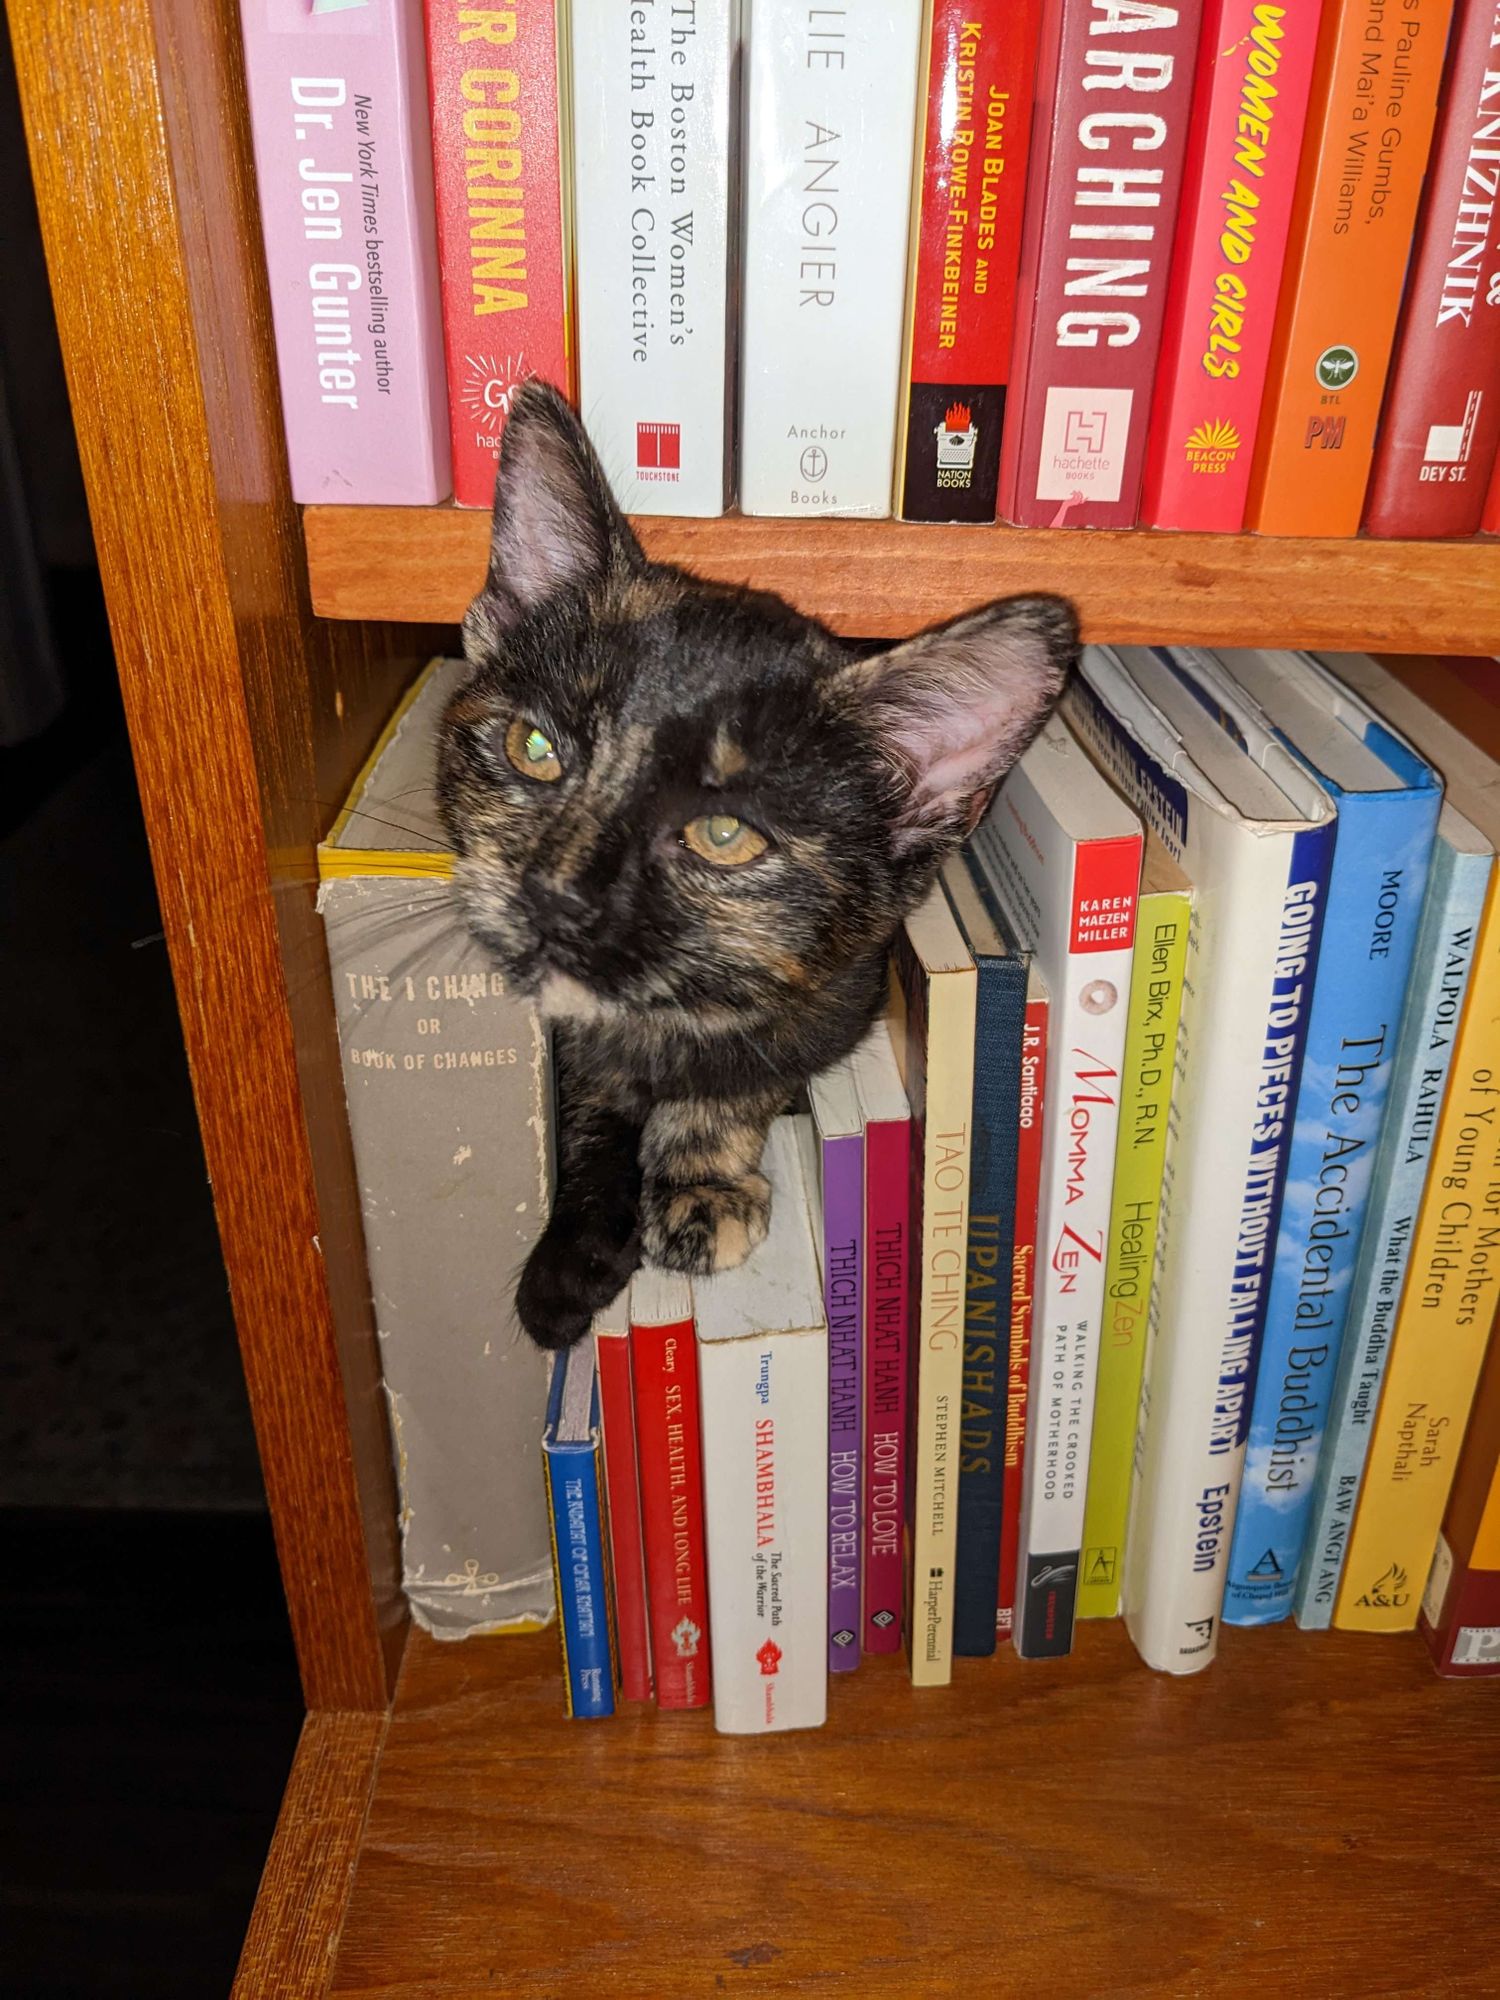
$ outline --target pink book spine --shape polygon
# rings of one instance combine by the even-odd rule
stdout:
[[[451,493],[435,238],[430,138],[420,0],[370,0],[370,4],[315,12],[314,0],[240,0],[256,169],[293,496],[300,503],[432,504]]]
[[[1201,39],[1184,187],[1148,439],[1140,524],[1164,529],[1230,532],[1242,530],[1307,111],[1323,0],[1208,0]]]
[[[863,1650],[872,1653],[900,1651],[904,1586],[902,1527],[906,1479],[908,1296],[908,1268],[910,1237],[910,1121],[905,1119],[872,1121],[867,1125],[865,1143],[866,1268],[865,1273]]]

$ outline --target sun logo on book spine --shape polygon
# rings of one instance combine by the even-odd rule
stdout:
[[[1241,446],[1241,437],[1235,425],[1224,420],[1208,420],[1196,426],[1186,439],[1184,448],[1189,469],[1197,472],[1222,473],[1234,460]]]
[[[460,405],[478,430],[494,436],[503,426],[516,390],[532,371],[523,352],[510,355],[465,355],[459,394]]]

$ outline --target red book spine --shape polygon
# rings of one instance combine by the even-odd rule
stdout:
[[[1023,1034],[1014,1239],[1005,1426],[1001,1545],[997,1602],[997,1633],[1003,1639],[1013,1632],[1019,1564],[1019,1537],[1023,1492],[1041,1166],[1049,1001],[1045,995],[1034,993],[1028,998]]]
[[[440,274],[455,498],[461,506],[491,506],[499,441],[511,397],[522,379],[537,373],[572,395],[573,344],[570,335],[570,265],[563,193],[564,140],[559,83],[559,29],[556,2],[480,10],[447,0],[425,0]]]
[[[1202,0],[1160,6],[1148,0],[1045,0],[1019,292],[1022,302],[1013,361],[1010,417],[1002,442],[999,511],[1020,525],[1125,528],[1136,523],[1154,373],[1161,335],[1190,109]]]
[[[900,1650],[904,1588],[902,1529],[907,1471],[907,1390],[909,1307],[911,1128],[908,1120],[878,1120],[867,1125],[865,1167],[866,1228],[864,1466],[863,1650],[873,1654]]]
[[[631,1701],[649,1701],[653,1693],[629,1336],[613,1331],[599,1334],[596,1343],[611,1554],[622,1697]]]
[[[1497,463],[1495,472],[1491,480],[1484,506],[1480,524],[1482,531],[1487,534],[1500,534],[1500,455],[1497,455]]]
[[[1500,436],[1500,234],[1495,230],[1497,165],[1500,161],[1500,78],[1492,64],[1492,50],[1500,38],[1500,7],[1495,0],[1460,0],[1449,45],[1433,144],[1408,276],[1394,362],[1381,419],[1363,525],[1371,535],[1400,538],[1464,537],[1478,530]]]
[[[1208,0],[1204,13],[1179,219],[1150,424],[1140,518],[1143,526],[1235,533],[1242,529],[1310,92],[1323,0]]]
[[[700,1434],[700,1397],[694,1324],[689,1319],[660,1325],[632,1324],[630,1338],[641,1513],[651,1645],[658,1706],[664,1710],[704,1707],[710,1699],[708,1600]]]
[[[1041,0],[932,0],[925,126],[920,138],[918,214],[914,242],[897,498],[899,514],[907,520],[989,522],[994,519],[1013,330]]]

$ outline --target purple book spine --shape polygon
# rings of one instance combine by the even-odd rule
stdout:
[[[861,1352],[864,1213],[864,1148],[861,1136],[829,1137],[822,1142],[823,1157],[825,1305],[829,1334],[829,1669],[848,1672],[858,1665],[861,1649]]]
[[[431,148],[421,0],[314,6],[311,0],[241,0],[253,143],[293,496],[299,503],[431,504],[451,493],[437,266]]]

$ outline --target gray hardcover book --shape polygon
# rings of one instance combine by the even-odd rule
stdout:
[[[451,1638],[549,1620],[554,1608],[545,1494],[536,1467],[548,1387],[548,1363],[520,1330],[513,1303],[516,1276],[545,1218],[550,1186],[549,1050],[533,1007],[506,994],[502,978],[463,928],[451,895],[449,861],[434,802],[436,731],[446,701],[465,671],[460,661],[436,661],[399,710],[320,852],[321,897],[337,1005],[346,1091],[399,1487],[405,1588],[416,1621],[438,1637]]]

